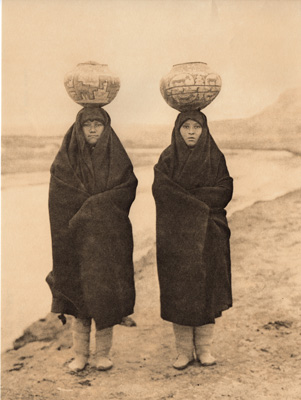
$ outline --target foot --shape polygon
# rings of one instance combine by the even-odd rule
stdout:
[[[183,354],[179,354],[174,364],[173,365],[174,368],[180,370],[184,369],[194,360],[189,358],[185,355]]]
[[[96,362],[96,367],[98,370],[105,371],[111,369],[113,365],[112,361],[109,358],[105,357],[99,357]]]
[[[205,354],[198,355],[198,359],[200,362],[202,366],[208,366],[215,365],[216,363],[216,359],[209,353],[203,353]]]
[[[84,369],[86,366],[88,362],[88,358],[85,356],[77,356],[69,365],[69,369],[74,372],[78,372]]]

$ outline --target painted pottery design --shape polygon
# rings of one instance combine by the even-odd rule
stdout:
[[[187,62],[189,63],[178,64],[174,65],[169,73],[160,80],[160,90],[163,97],[169,106],[181,112],[186,111],[204,108],[213,101],[220,91],[222,83],[220,76],[211,70],[206,63],[200,62]]]
[[[65,75],[64,84],[68,94],[74,101],[82,106],[95,105],[103,106],[109,104],[116,96],[120,88],[120,81],[118,77],[110,71],[107,64],[100,64],[96,62],[90,61],[88,62],[78,64],[75,69]]]

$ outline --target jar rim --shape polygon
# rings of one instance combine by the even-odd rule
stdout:
[[[104,66],[108,66],[108,64],[101,64],[97,62],[93,61],[86,61],[88,62],[84,62],[77,64],[77,66],[84,65],[97,65]]]
[[[207,63],[203,62],[196,61],[194,62],[189,62],[174,64],[173,67],[181,65],[194,64],[202,64],[207,65]]]

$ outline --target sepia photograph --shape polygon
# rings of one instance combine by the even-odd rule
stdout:
[[[112,400],[224,400],[300,400],[301,392],[301,0],[2,0],[1,174],[1,400]]]

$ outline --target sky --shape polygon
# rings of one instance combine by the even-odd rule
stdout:
[[[113,102],[105,107],[112,119],[112,126],[127,124],[173,124],[178,112],[167,105],[161,95],[159,88],[160,79],[169,72],[174,64],[192,61],[204,61],[221,76],[223,82],[221,92],[212,103],[203,110],[210,120],[241,118],[252,116],[274,102],[283,91],[290,88],[301,86],[301,0],[96,0],[2,0],[2,116],[3,132],[10,134],[58,134],[56,126],[70,127],[81,107],[68,96],[63,83],[65,74],[74,68],[78,63],[91,60],[106,64],[121,78],[121,88]]]

